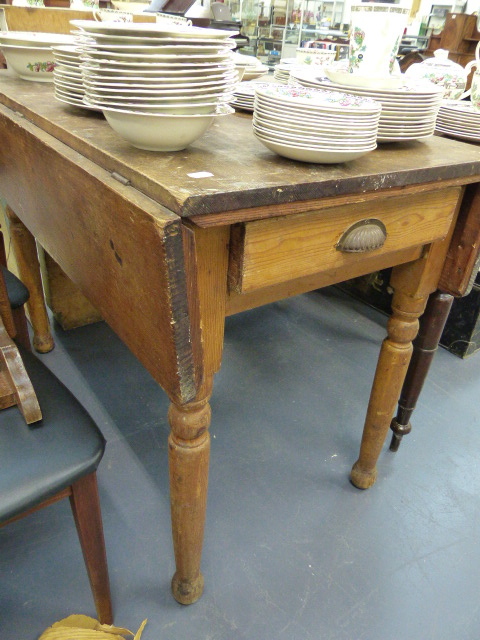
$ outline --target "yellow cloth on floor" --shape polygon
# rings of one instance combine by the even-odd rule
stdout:
[[[127,629],[103,624],[92,618],[81,614],[74,614],[53,624],[53,625],[44,631],[38,640],[124,640],[131,637],[135,640],[140,640],[144,628],[148,620],[144,620],[136,634]]]

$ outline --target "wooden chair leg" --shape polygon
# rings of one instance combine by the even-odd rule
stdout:
[[[413,344],[414,350],[400,396],[397,413],[390,426],[393,433],[390,445],[390,450],[396,452],[400,445],[402,438],[411,431],[410,419],[413,412],[438,346],[454,297],[436,290],[429,298],[425,312],[420,319],[420,327],[418,335]]]
[[[97,483],[96,472],[84,477],[73,484],[70,499],[72,509],[92,591],[99,621],[104,624],[113,624],[113,619],[107,561],[103,531],[103,527]]]
[[[5,211],[10,225],[10,236],[18,268],[20,278],[29,290],[30,298],[27,304],[33,331],[33,345],[36,351],[43,353],[51,351],[54,347],[54,343],[47,313],[35,239],[7,204]]]

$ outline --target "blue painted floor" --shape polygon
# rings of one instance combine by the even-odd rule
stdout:
[[[42,358],[90,409],[108,440],[107,452],[98,472],[116,623],[136,630],[144,618],[149,618],[142,640],[479,640],[480,620],[480,353],[464,361],[441,349],[437,355],[414,417],[414,430],[395,455],[385,449],[381,457],[377,485],[363,493],[349,484],[348,473],[357,453],[379,346],[385,334],[386,318],[335,289],[326,289],[228,318],[224,356],[212,399],[212,451],[207,526],[202,565],[207,588],[200,602],[185,608],[171,598],[169,584],[174,568],[170,531],[167,456],[167,397],[103,322],[66,333],[55,327],[57,348]],[[53,622],[72,613],[96,615],[67,500],[0,530],[0,639],[5,640],[34,640]]]

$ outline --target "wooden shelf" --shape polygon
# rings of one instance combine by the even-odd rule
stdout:
[[[476,26],[478,16],[458,13],[447,13],[444,30],[439,34],[432,35],[429,40],[428,47],[424,53],[426,57],[430,57],[434,55],[435,50],[442,48],[449,51],[449,59],[464,66],[470,61],[474,59],[476,47],[480,39],[480,32],[478,32]],[[467,86],[469,87],[473,71],[472,69]]]

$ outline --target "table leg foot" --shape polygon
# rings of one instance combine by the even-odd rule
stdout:
[[[42,353],[47,353],[53,350],[55,344],[53,338],[51,334],[43,335],[37,335],[39,334],[33,336],[33,340],[32,340],[34,348],[37,352]]]
[[[353,466],[350,475],[350,480],[352,484],[356,487],[360,489],[368,489],[375,484],[377,477],[377,469],[375,468],[372,470],[363,470],[360,466],[358,460]]]
[[[181,604],[187,605],[195,602],[202,596],[204,587],[204,579],[201,573],[194,579],[181,579],[177,572],[173,575],[171,587],[174,598]]]

